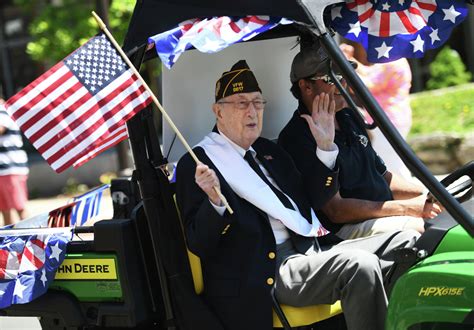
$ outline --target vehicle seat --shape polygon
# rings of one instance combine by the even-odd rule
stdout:
[[[279,305],[286,319],[291,327],[297,327],[309,325],[329,318],[342,313],[340,301],[338,301],[330,306],[325,304],[302,307],[296,307],[285,305]],[[194,254],[188,249],[187,251],[194,284],[195,291],[199,296],[204,290],[204,284],[201,266],[200,258]],[[273,328],[282,328],[284,327],[277,312],[276,313],[274,307],[273,314]]]
[[[331,305],[326,305],[326,304],[303,307],[296,307],[285,305],[280,305],[281,308],[289,324],[293,327],[303,326],[312,324],[342,313],[342,309],[339,300],[337,302]],[[188,250],[188,256],[192,273],[195,290],[197,294],[201,294],[204,289],[204,285],[200,261],[199,257]],[[274,309],[273,316],[273,328],[283,328],[283,326],[278,315]]]

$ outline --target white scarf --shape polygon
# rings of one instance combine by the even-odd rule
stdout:
[[[227,140],[217,133],[211,132],[206,137],[196,145],[203,148],[206,154],[218,169],[232,189],[237,195],[246,200],[274,218],[280,220],[287,228],[300,235],[308,237],[317,237],[325,235],[329,232],[323,227],[311,208],[312,225],[297,211],[286,208],[271,189],[250,166],[247,162],[231,144]]]

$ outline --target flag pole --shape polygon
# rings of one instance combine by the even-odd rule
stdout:
[[[106,26],[99,16],[92,10],[92,14],[99,26],[104,32],[113,44],[115,48],[119,53],[123,59],[142,83],[144,87],[150,94],[153,101],[160,111],[168,123],[181,141],[184,146],[189,153],[197,164],[201,163],[194,152],[178,129],[172,120],[164,109],[150,88],[141,76],[138,71],[128,58],[116,41],[112,35],[108,30]],[[230,214],[233,214],[233,211],[226,199],[221,192],[217,186],[213,187],[219,197]]]

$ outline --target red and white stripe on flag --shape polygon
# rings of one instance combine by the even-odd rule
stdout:
[[[127,137],[125,122],[151,102],[151,97],[138,78],[127,65],[104,34],[100,33],[34,81],[6,102],[7,111],[20,127],[25,135],[58,174],[71,166],[78,167],[94,157]]]
[[[14,251],[5,250],[0,248],[0,280],[7,279],[15,279],[19,271],[20,264],[22,257],[22,255]]]

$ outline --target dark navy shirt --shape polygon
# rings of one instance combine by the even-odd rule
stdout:
[[[385,201],[393,199],[390,188],[384,177],[386,166],[373,149],[364,128],[359,125],[352,110],[344,109],[336,112],[336,118],[341,129],[336,130],[335,141],[339,149],[337,163],[339,170],[339,193],[344,198],[354,198],[375,201]],[[301,102],[298,108],[279,136],[278,142],[292,157],[297,167],[304,177],[312,168],[307,164],[316,159],[316,143],[305,120],[299,116],[303,113],[309,113]],[[319,218],[327,228],[333,231],[339,229],[341,225],[332,224],[318,211]]]
[[[340,168],[339,179],[341,196],[345,198],[355,198],[376,201],[383,201],[392,200],[393,198],[389,185],[383,176],[387,170],[383,160],[376,153],[372,147],[367,134],[364,128],[360,126],[354,117],[356,115],[349,109],[344,109],[336,113],[337,122],[339,123],[340,129],[336,130],[335,142],[339,148],[338,163]]]

